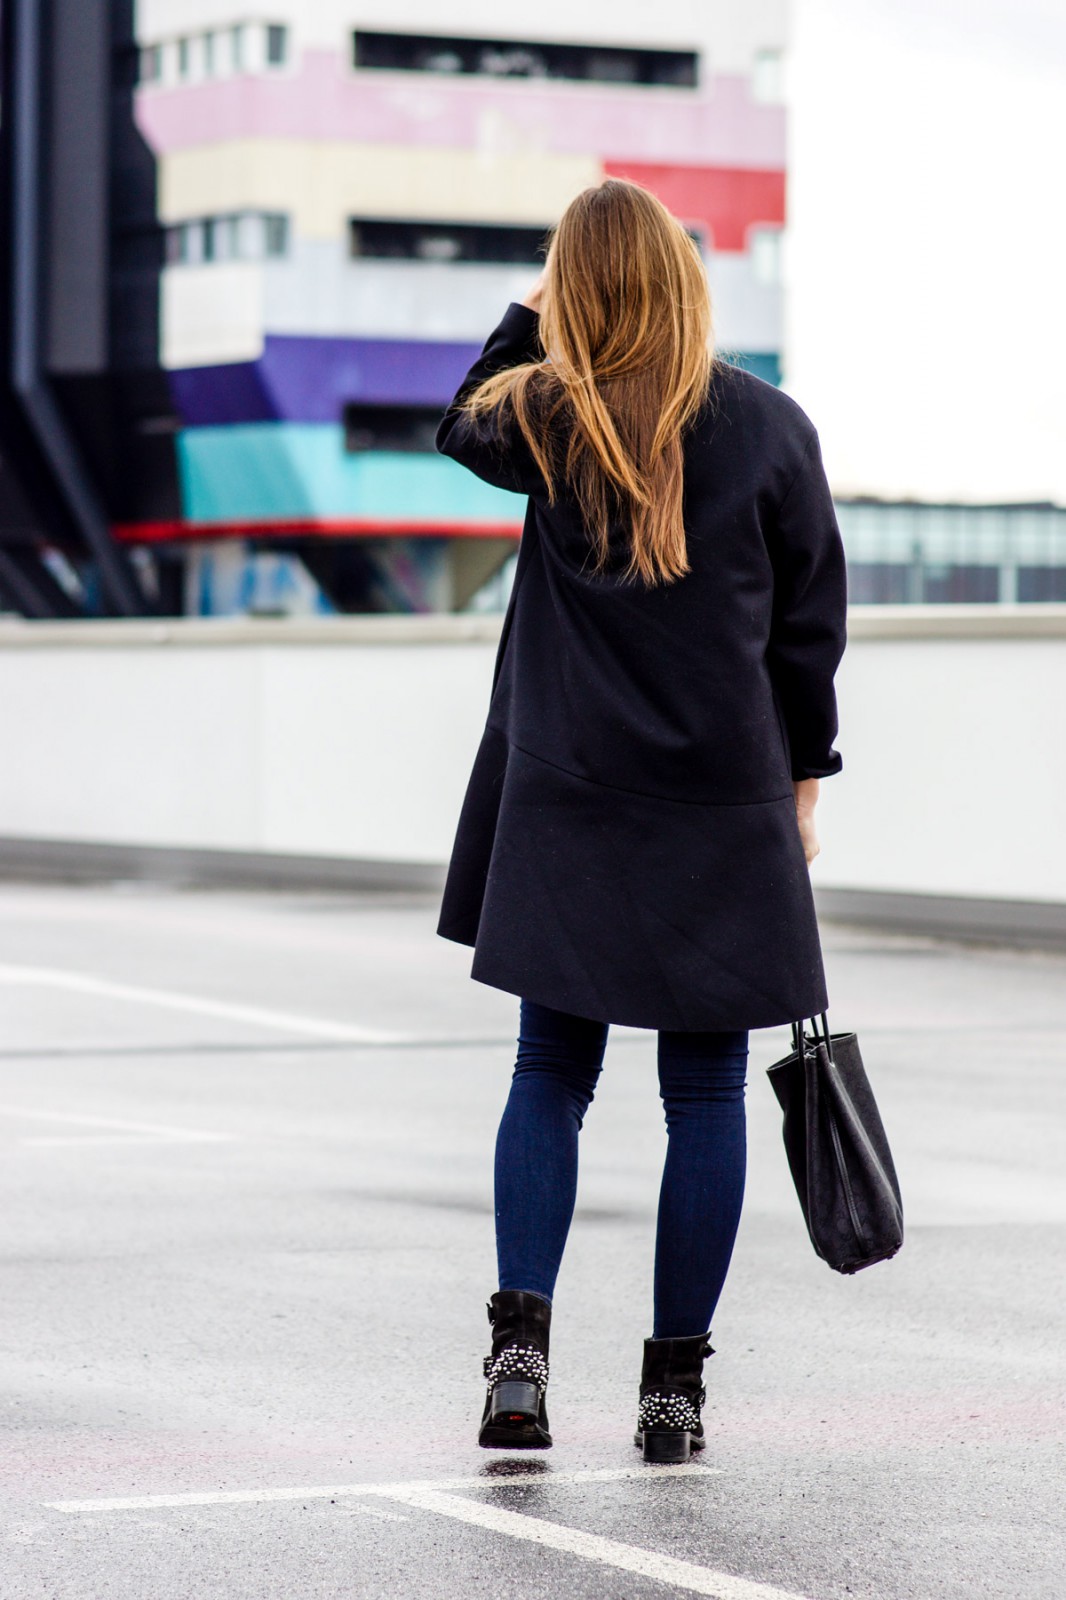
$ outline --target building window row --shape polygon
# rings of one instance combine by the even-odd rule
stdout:
[[[390,219],[354,218],[349,221],[349,254],[353,259],[414,260],[449,263],[476,262],[487,264],[535,265],[543,262],[548,242],[548,229],[518,225],[468,224]]]
[[[856,603],[1040,602],[1066,599],[1066,511],[1049,504],[964,505],[882,501],[857,498],[838,500],[837,507],[848,563],[849,598]]]
[[[288,216],[282,213],[245,211],[189,220],[169,225],[166,230],[166,259],[169,264],[196,264],[237,260],[250,261],[282,257],[288,253],[290,230]]]
[[[290,49],[289,30],[285,25],[262,22],[239,22],[229,26],[193,33],[144,46],[140,53],[140,82],[150,84],[176,84],[279,68],[288,64]]]
[[[1066,565],[1010,566],[1001,567],[961,562],[932,564],[849,560],[847,566],[848,598],[852,604],[928,604],[1016,602],[1039,603],[1066,601]]]
[[[700,83],[700,57],[696,51],[402,33],[359,29],[350,34],[350,60],[356,70],[420,73],[451,76],[568,81],[609,85],[695,89]],[[287,25],[260,21],[244,21],[147,44],[140,51],[140,82],[147,84],[177,84],[284,67],[290,60],[290,31]],[[774,49],[758,50],[753,61],[752,92],[758,102],[777,103],[782,99],[782,53]]]
[[[700,61],[694,51],[551,43],[513,39],[461,37],[384,32],[359,29],[352,34],[352,63],[358,69],[432,73],[453,76],[548,79],[610,84],[696,88]]]
[[[464,263],[531,266],[543,264],[549,241],[549,229],[536,226],[355,217],[349,220],[348,233],[349,256],[356,260],[412,260],[453,264]],[[749,229],[748,240],[753,276],[758,283],[772,286],[781,283],[782,230],[779,226],[758,224]],[[711,252],[712,244],[700,226],[686,229],[702,252]]]
[[[357,217],[348,222],[348,251],[352,260],[400,260],[447,264],[475,263],[498,266],[535,266],[544,262],[550,230],[534,226],[383,219]],[[173,223],[166,228],[166,259],[171,264],[241,259],[252,260],[286,256],[291,240],[290,218],[284,213],[245,210]],[[752,229],[752,257],[756,278],[772,284],[779,280],[779,229]],[[697,230],[689,230],[702,249],[704,243]]]

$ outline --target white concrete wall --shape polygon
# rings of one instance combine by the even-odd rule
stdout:
[[[264,287],[266,263],[247,261],[233,261],[169,266],[161,275],[161,360],[167,368],[254,361],[262,355],[264,338]]]
[[[298,622],[194,621],[179,623],[0,624],[0,837],[275,852],[383,861],[443,862],[447,857],[468,771],[485,718],[499,619],[389,617]],[[838,679],[844,771],[822,785],[822,851],[812,869],[816,884],[833,887],[1016,898],[1066,903],[1066,744],[1066,605],[913,608],[852,607],[847,651]]]
[[[421,862],[446,860],[471,759],[485,718],[498,623],[381,618],[365,622],[132,624],[0,625],[0,836],[296,853]]]
[[[1066,902],[1066,605],[851,608],[848,648],[837,679],[844,771],[822,784],[819,816],[822,850],[813,867],[814,882],[827,886]]]
[[[489,331],[494,309],[525,297],[538,274],[537,266],[504,266],[480,263],[354,260],[347,255],[347,239],[296,239],[287,258],[255,264],[263,282],[253,286],[245,306],[261,311],[267,333],[385,338],[417,336],[482,344]],[[780,350],[783,337],[779,287],[757,281],[751,255],[720,251],[706,257],[718,343],[745,352]],[[165,325],[180,330],[185,325],[208,328],[213,313],[215,324],[236,325],[238,341],[244,337],[239,320],[205,302],[216,272],[229,270],[229,263],[204,266],[171,266],[163,276]],[[226,332],[211,326],[206,336],[222,344]],[[170,365],[182,365],[179,355],[168,357]]]

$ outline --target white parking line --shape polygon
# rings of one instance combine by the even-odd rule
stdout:
[[[95,1128],[116,1130],[105,1135],[45,1135],[24,1137],[17,1142],[26,1145],[62,1145],[147,1142],[160,1143],[231,1142],[240,1137],[230,1133],[200,1130],[89,1115],[67,1113],[9,1104],[0,1104],[0,1116],[6,1116]]]
[[[390,1498],[409,1506],[427,1510],[513,1538],[561,1551],[695,1593],[723,1600],[802,1600],[795,1594],[660,1553],[559,1524],[454,1495],[422,1489],[394,1493]]]
[[[67,1512],[139,1510],[166,1507],[274,1502],[370,1495],[392,1497],[398,1493],[520,1486],[608,1482],[661,1475],[674,1476],[698,1475],[708,1477],[717,1476],[717,1470],[694,1464],[667,1467],[645,1466],[611,1469],[592,1469],[532,1474],[526,1472],[437,1480],[414,1480],[382,1483],[362,1482],[325,1486],[267,1487],[243,1490],[196,1491],[142,1496],[48,1502],[49,1508]]]
[[[408,1042],[405,1035],[298,1014],[218,1000],[213,998],[127,984],[67,970],[5,964],[0,966],[0,983],[58,988],[72,992],[137,1003],[243,1023],[285,1033],[345,1042],[393,1044]]]
[[[532,1474],[524,1472],[494,1477],[481,1476],[440,1480],[210,1491],[100,1499],[45,1502],[50,1509],[75,1514],[197,1506],[209,1506],[373,1496],[466,1523],[511,1538],[529,1542],[719,1600],[806,1600],[796,1593],[536,1517],[462,1497],[450,1491],[520,1486],[539,1488],[632,1480],[714,1478],[718,1470],[695,1463],[677,1466],[641,1466]]]

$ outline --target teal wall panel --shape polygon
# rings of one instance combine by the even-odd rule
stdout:
[[[485,521],[518,520],[522,513],[522,498],[485,484],[456,463],[442,456],[383,452],[346,452],[341,425],[267,422],[187,429],[179,435],[178,447],[185,517],[195,521],[291,518],[374,517]]]
[[[780,386],[782,378],[781,356],[776,352],[740,352],[729,350],[720,350],[720,354],[730,364],[752,373],[758,377],[776,386]]]

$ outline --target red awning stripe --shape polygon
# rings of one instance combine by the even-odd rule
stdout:
[[[316,538],[501,538],[518,540],[521,532],[520,521],[486,522],[444,520],[433,522],[371,517],[367,518],[310,518],[233,520],[218,522],[196,522],[183,519],[119,524],[112,529],[116,540],[128,545],[208,541],[311,537]]]

